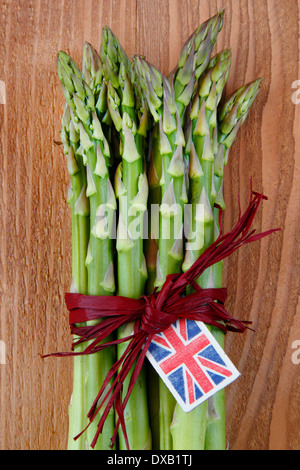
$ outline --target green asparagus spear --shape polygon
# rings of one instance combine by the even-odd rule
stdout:
[[[87,271],[85,263],[89,238],[89,202],[85,195],[86,185],[86,175],[81,155],[77,153],[78,148],[79,136],[75,129],[71,118],[69,105],[66,103],[63,111],[61,137],[64,151],[67,158],[67,166],[70,177],[70,185],[67,200],[70,206],[71,211],[72,231],[72,282],[70,291],[85,294],[87,293],[88,285]],[[84,405],[85,401],[83,384],[85,372],[85,358],[76,355],[73,360],[73,387],[72,396],[69,407],[69,422],[68,445],[68,450],[80,450],[84,448],[84,437],[74,441],[74,437],[81,432],[85,425],[86,415]],[[76,346],[76,352],[83,349],[82,345]]]
[[[187,200],[185,173],[185,163],[183,152],[185,141],[179,115],[170,85],[164,76],[152,65],[142,58],[136,57],[137,70],[144,95],[156,126],[153,130],[153,146],[149,172],[149,181],[152,192],[151,197],[151,203],[159,204],[159,230],[156,230],[156,237],[159,233],[156,266],[156,276],[154,285],[160,289],[169,274],[180,272],[183,259],[183,218],[184,206]],[[163,382],[159,379],[159,449],[172,449],[170,426],[174,410],[175,400]],[[148,246],[152,251],[156,248],[152,241]],[[151,250],[148,260],[153,261],[153,253]]]
[[[189,199],[191,206],[189,226],[190,231],[187,235],[187,244],[183,270],[187,270],[207,247],[214,241],[214,226],[213,207],[215,198],[214,175],[214,164],[213,141],[215,129],[217,125],[217,109],[220,102],[225,85],[228,78],[231,60],[231,53],[228,48],[211,59],[208,69],[199,81],[198,92],[194,98],[190,115],[191,123],[191,143],[189,165],[189,178],[190,182]],[[207,402],[205,402],[187,414],[177,404],[171,429],[173,440],[173,449],[182,450],[199,450],[204,449],[207,412]],[[207,270],[198,281],[202,288],[213,287],[211,270]]]
[[[84,79],[83,75],[74,62],[65,52],[59,52],[58,61],[61,81],[63,86],[64,94],[71,109],[72,122],[79,135],[79,141],[80,145],[77,152],[81,154],[86,170],[87,185],[86,194],[89,200],[90,210],[90,237],[87,255],[85,261],[88,273],[88,295],[113,295],[115,291],[113,256],[113,247],[112,234],[114,213],[116,209],[116,201],[113,188],[109,176],[110,151],[108,143],[103,131],[100,119],[102,110],[97,109],[95,98],[97,92],[100,96],[103,91],[99,91],[101,84],[105,87],[103,79],[103,73],[98,74],[97,90],[95,94]],[[113,363],[113,356],[109,349],[86,357],[86,370],[84,380],[85,387],[86,415],[89,410],[107,374]],[[103,432],[98,439],[95,449],[109,449],[114,427],[114,416],[113,411],[106,420]],[[86,448],[91,443],[96,432],[97,423],[93,422],[85,432]]]
[[[206,21],[198,27],[186,42],[181,51],[177,66],[170,77],[174,92],[174,97],[181,120],[184,121],[185,113],[191,100],[197,85],[197,81],[206,70],[209,64],[212,52],[217,40],[218,35],[222,28],[223,22],[224,10],[220,10],[215,16]]]
[[[141,112],[132,84],[130,62],[116,37],[109,28],[103,28],[101,54],[105,69],[106,78],[108,85],[108,107],[115,129],[119,136],[121,161],[117,168],[115,176],[115,189],[119,204],[119,215],[117,231],[118,277],[118,295],[133,298],[137,298],[144,294],[147,271],[143,245],[144,233],[144,217],[147,208],[148,190],[148,183],[146,174],[144,170],[144,147],[147,128],[147,118],[146,109]],[[143,368],[133,389],[125,409],[125,421],[129,444],[131,450],[151,449],[151,439],[148,414],[145,368]],[[118,334],[120,338],[130,335],[133,330],[133,324],[127,324]],[[119,447],[122,451],[127,447],[122,431],[119,435]],[[126,346],[122,344],[118,349],[119,358]],[[124,396],[127,389],[130,378],[129,376],[124,386]]]
[[[224,210],[225,206],[223,191],[223,184],[224,168],[228,161],[228,154],[240,128],[245,121],[251,107],[259,91],[259,87],[261,80],[259,79],[241,87],[230,96],[218,110],[218,135],[214,163],[214,182],[217,196],[215,202],[219,206]],[[213,418],[208,423],[206,431],[205,445],[205,449],[210,450],[224,449],[226,445],[225,438],[225,394],[223,389],[208,399],[208,406],[213,412]],[[212,267],[213,278],[215,287],[222,287],[223,283],[223,263],[219,262]],[[225,342],[225,336],[221,329],[215,328],[211,328],[212,333],[224,350]],[[219,232],[218,219],[219,221],[219,210],[216,206],[214,209],[215,229],[216,227],[215,240]]]

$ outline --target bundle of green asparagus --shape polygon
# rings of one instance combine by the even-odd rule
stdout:
[[[167,78],[142,56],[128,57],[114,33],[107,26],[102,29],[102,43],[99,53],[88,43],[84,44],[81,70],[72,58],[63,51],[58,52],[57,68],[65,100],[62,122],[61,138],[70,177],[70,187],[67,199],[71,209],[72,231],[72,277],[71,292],[93,296],[116,296],[137,299],[163,288],[168,275],[186,272],[219,236],[219,211],[224,209],[223,184],[224,168],[228,161],[229,150],[246,118],[259,90],[260,79],[240,88],[230,96],[223,98],[231,64],[231,50],[227,49],[213,56],[213,50],[222,27],[224,11],[219,11],[217,15],[200,25],[183,46],[176,69]],[[73,390],[69,411],[69,430],[68,449],[89,449],[92,441],[94,449],[110,449],[112,436],[121,410],[124,415],[128,442],[121,426],[114,444],[116,449],[142,450],[149,449],[180,450],[222,449],[226,448],[224,390],[219,391],[188,413],[183,410],[153,368],[144,365],[124,406],[119,404],[119,411],[110,406],[102,431],[97,433],[97,420],[88,413],[113,364],[121,359],[126,349],[126,341],[134,332],[134,323],[130,322],[110,334],[106,341],[115,340],[114,346],[89,354],[82,354],[86,346],[79,340],[75,348]],[[222,287],[222,260],[204,272],[197,281],[200,288]],[[218,328],[209,326],[211,332],[224,350],[224,332]],[[78,325],[93,332],[98,328],[99,320],[95,319]],[[126,397],[131,378],[129,373],[120,391]],[[104,403],[97,416],[106,411]]]

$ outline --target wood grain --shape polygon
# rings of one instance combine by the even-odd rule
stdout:
[[[300,450],[299,365],[292,363],[293,343],[300,340],[299,266],[300,148],[300,105],[292,103],[292,83],[300,77],[299,2],[274,0],[137,0],[26,0],[0,0],[0,79],[5,85],[5,104],[0,104],[0,178],[0,230],[0,344],[5,346],[5,364],[0,363],[0,449],[65,449],[68,425],[67,408],[71,391],[72,361],[68,359],[41,360],[37,354],[69,348],[70,341],[63,296],[69,286],[71,272],[70,215],[65,199],[68,183],[64,157],[54,141],[59,139],[61,113],[64,102],[56,71],[56,54],[59,49],[67,50],[80,65],[84,39],[100,48],[102,26],[106,24],[116,33],[128,54],[141,53],[166,75],[175,65],[182,45],[198,24],[225,7],[225,23],[217,44],[217,50],[231,46],[233,59],[226,93],[257,77],[263,77],[262,90],[231,152],[226,174],[225,194],[226,198],[225,229],[231,228],[238,215],[238,193],[243,207],[248,203],[250,176],[255,190],[264,192],[269,198],[260,211],[256,223],[258,231],[281,226],[281,232],[235,253],[225,264],[224,282],[230,293],[227,306],[234,316],[252,321],[255,331],[238,336],[229,333],[226,344],[227,352],[242,374],[227,390],[227,435],[229,447],[234,450]]]

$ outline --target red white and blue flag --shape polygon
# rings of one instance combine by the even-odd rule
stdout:
[[[147,357],[178,402],[186,412],[190,411],[215,393],[235,380],[240,374],[208,329],[203,323],[191,320],[179,319],[162,333],[155,335],[147,352]]]

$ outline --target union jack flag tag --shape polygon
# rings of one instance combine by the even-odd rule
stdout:
[[[202,322],[183,319],[179,319],[162,333],[155,335],[147,352],[147,356],[149,360],[184,411],[188,412],[238,378],[240,374],[208,329]]]

